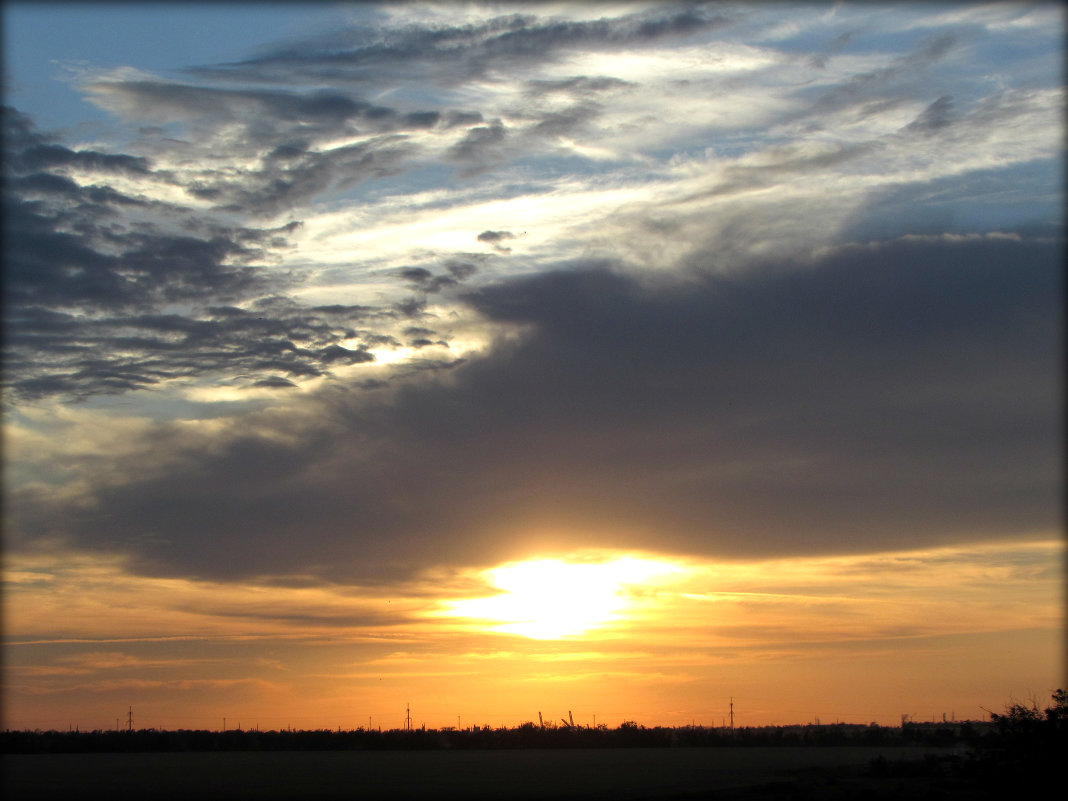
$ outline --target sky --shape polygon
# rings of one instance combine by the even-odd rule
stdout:
[[[733,700],[736,725],[974,719],[1064,687],[1063,391],[1064,11],[1058,3],[556,3],[68,4],[4,3],[3,471],[3,727],[16,729],[125,726],[173,728],[396,728],[411,720],[434,728],[573,718],[580,724],[723,725]]]

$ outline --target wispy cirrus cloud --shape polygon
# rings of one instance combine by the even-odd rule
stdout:
[[[571,50],[610,51],[708,31],[730,23],[714,6],[678,6],[590,19],[561,17],[546,19],[537,15],[516,13],[459,24],[422,24],[412,21],[368,27],[364,24],[312,39],[296,41],[253,58],[237,62],[191,68],[188,73],[200,78],[278,82],[299,82],[317,79],[340,83],[365,83],[372,86],[407,84],[424,80],[446,85],[477,81],[516,67],[549,61]]]

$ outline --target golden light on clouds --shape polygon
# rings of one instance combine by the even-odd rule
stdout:
[[[522,635],[534,639],[556,639],[585,634],[619,620],[630,609],[640,604],[641,592],[685,571],[684,567],[669,562],[624,555],[596,562],[576,562],[559,559],[536,559],[506,564],[486,571],[486,578],[491,585],[503,591],[493,596],[445,601],[444,615],[472,619],[492,631]]]
[[[729,562],[644,552],[559,552],[485,568],[441,569],[386,587],[299,582],[235,583],[131,575],[120,560],[58,552],[5,559],[6,725],[105,726],[132,704],[148,726],[217,726],[221,713],[266,727],[308,726],[400,725],[408,701],[429,727],[467,723],[514,725],[560,709],[612,724],[635,718],[649,725],[719,722],[728,695],[745,698],[747,724],[803,721],[816,714],[857,722],[894,723],[902,712],[980,717],[1011,694],[1044,693],[1064,615],[1059,591],[1065,545],[1051,539],[857,555]],[[1010,669],[1018,682],[991,696],[987,688]],[[945,672],[946,660],[970,666],[966,673]]]

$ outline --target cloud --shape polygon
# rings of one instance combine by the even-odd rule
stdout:
[[[431,127],[437,123],[439,116],[435,111],[400,113],[395,109],[374,104],[338,91],[324,90],[306,92],[277,90],[234,89],[156,80],[125,78],[120,75],[107,79],[100,79],[87,83],[85,88],[97,103],[124,116],[167,122],[178,118],[187,126],[205,125],[212,129],[237,124],[251,144],[269,143],[299,133],[307,138],[315,139],[360,131],[376,134]]]
[[[490,245],[499,252],[504,253],[510,252],[510,249],[501,244],[503,241],[515,238],[515,234],[509,231],[501,231],[485,230],[477,236],[477,240]]]
[[[129,78],[120,75],[87,83],[86,89],[96,103],[125,118],[165,122],[179,121],[187,139],[183,148],[191,153],[181,159],[182,148],[174,147],[166,156],[175,162],[191,195],[225,210],[240,212],[249,216],[274,217],[327,190],[347,188],[364,181],[394,174],[419,149],[408,141],[408,134],[436,127],[442,116],[437,110],[404,111],[377,105],[338,91],[299,92],[295,91],[234,89]],[[218,160],[225,155],[233,162],[226,169]]]
[[[202,438],[158,429],[152,453],[167,469],[132,460],[118,480],[83,477],[86,493],[70,505],[27,492],[11,494],[12,544],[25,549],[39,536],[61,533],[76,547],[120,550],[146,573],[217,577],[309,573],[340,581],[381,580],[437,564],[492,564],[536,548],[634,548],[726,558],[891,550],[930,544],[1048,534],[1059,527],[1059,244],[1008,237],[913,238],[880,244],[839,247],[813,263],[756,264],[726,276],[710,270],[677,283],[640,281],[608,264],[570,264],[567,269],[472,290],[467,302],[495,325],[525,333],[500,339],[488,354],[454,367],[446,379],[418,374],[375,395],[326,390],[302,406],[263,414]]]
[[[488,125],[470,128],[462,140],[450,148],[449,154],[453,159],[476,162],[480,165],[490,161],[501,160],[504,152],[501,147],[505,140],[507,135],[506,129],[500,120],[494,120]]]
[[[458,284],[460,280],[454,275],[436,275],[426,268],[413,267],[400,270],[401,277],[423,291],[429,294],[437,292],[446,287]]]
[[[220,209],[258,216],[272,217],[288,211],[329,190],[342,190],[364,181],[386,177],[401,171],[401,163],[414,152],[400,137],[381,137],[357,144],[322,152],[292,148],[286,150],[276,149],[266,157],[259,168],[245,172],[236,180],[220,173],[202,182],[195,193],[215,202]]]
[[[554,94],[562,94],[570,96],[591,96],[603,92],[626,88],[635,86],[632,82],[609,76],[588,77],[583,75],[563,79],[551,80],[540,79],[527,82],[526,94],[537,97]]]
[[[882,97],[892,89],[898,92],[902,91],[902,85],[917,81],[925,70],[946,57],[960,42],[959,34],[947,32],[923,40],[908,53],[895,59],[887,66],[851,75],[847,80],[840,83],[817,99],[809,113],[822,114],[875,97]]]
[[[72,398],[121,393],[179,380],[214,376],[258,386],[277,386],[292,379],[325,376],[335,367],[374,361],[368,347],[381,332],[373,330],[394,319],[394,311],[349,304],[311,307],[287,297],[296,284],[289,275],[271,270],[299,226],[298,220],[268,229],[229,224],[193,208],[116,189],[107,182],[117,175],[132,175],[147,182],[172,180],[168,174],[155,171],[149,159],[50,144],[25,116],[12,109],[4,115],[7,153],[4,202],[5,332],[6,401],[16,403],[55,395]],[[456,282],[444,275],[439,282]]]
[[[271,376],[254,382],[253,386],[257,387],[274,388],[294,388],[299,385],[285,378],[277,376]]]
[[[188,69],[189,74],[202,78],[276,82],[281,83],[325,79],[339,83],[364,83],[383,87],[403,83],[428,81],[442,87],[485,78],[502,68],[552,61],[570,50],[611,51],[709,31],[729,23],[727,17],[705,8],[682,4],[610,18],[590,19],[540,18],[533,15],[515,14],[498,16],[469,23],[417,24],[373,27],[366,25],[332,32],[329,36],[300,40],[251,59]]]
[[[932,133],[953,123],[955,116],[952,98],[948,96],[942,96],[933,102],[912,122],[906,126],[906,130],[924,133]]]

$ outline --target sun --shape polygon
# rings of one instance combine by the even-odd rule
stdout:
[[[480,620],[492,631],[515,634],[535,639],[557,639],[581,635],[620,619],[625,611],[636,603],[634,591],[651,582],[683,571],[681,566],[658,560],[624,555],[600,561],[570,561],[554,558],[537,559],[510,563],[485,571],[484,578],[502,593],[493,596],[446,601],[443,615]]]

